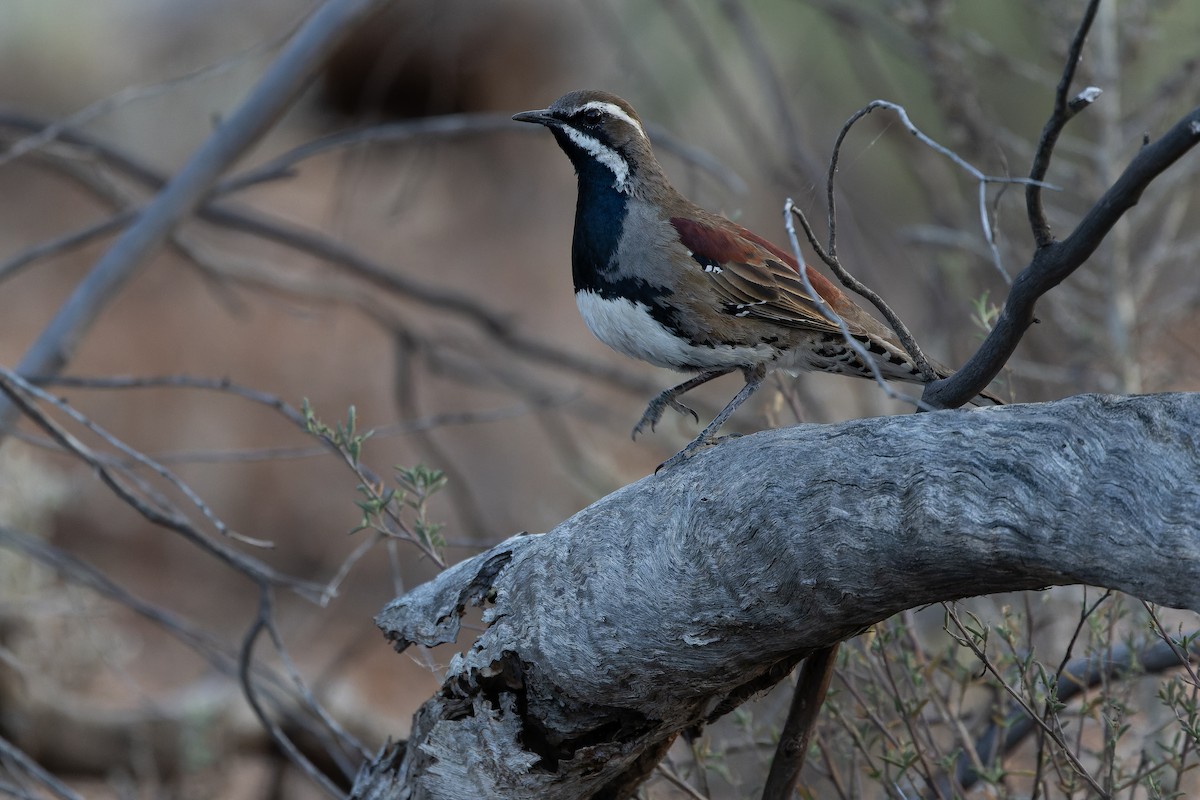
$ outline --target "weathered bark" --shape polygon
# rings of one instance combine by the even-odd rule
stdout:
[[[630,485],[585,509],[547,534],[513,537],[387,605],[376,621],[398,648],[454,640],[465,605],[484,603],[486,629],[465,653],[453,658],[443,688],[417,712],[408,746],[360,777],[356,798],[558,798],[625,797],[676,733],[711,719],[778,680],[804,655],[909,607],[974,595],[1078,583],[1114,588],[1169,606],[1200,610],[1200,395],[1167,394],[1132,398],[1082,396],[1052,403],[891,417],[771,431],[724,443],[673,469]]]

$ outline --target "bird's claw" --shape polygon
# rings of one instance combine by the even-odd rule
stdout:
[[[669,407],[684,415],[691,414],[697,423],[699,423],[698,414],[692,409],[673,398],[659,396],[650,402],[641,418],[633,429],[631,436],[635,441],[638,435],[643,432],[648,424],[651,433],[655,430],[657,424],[661,419],[665,408]]]

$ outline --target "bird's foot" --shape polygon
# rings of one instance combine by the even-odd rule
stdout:
[[[695,411],[681,403],[668,393],[668,391],[656,397],[650,402],[641,418],[633,429],[631,436],[633,440],[649,426],[650,431],[654,431],[657,424],[661,419],[665,409],[669,407],[684,415],[691,414],[698,424],[699,418]]]

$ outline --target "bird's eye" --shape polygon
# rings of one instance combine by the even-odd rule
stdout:
[[[588,108],[582,111],[582,115],[585,121],[590,124],[597,124],[603,119],[603,112],[596,108]]]

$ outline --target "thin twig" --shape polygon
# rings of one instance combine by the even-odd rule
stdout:
[[[816,308],[827,320],[838,326],[846,343],[856,353],[863,364],[867,366],[876,382],[888,397],[910,403],[922,410],[933,410],[921,400],[896,391],[887,383],[873,357],[860,342],[853,337],[844,321],[815,290],[805,267],[793,221],[795,205],[789,197],[784,206],[785,223],[793,255],[800,266],[799,274],[805,286],[806,291],[813,300]]]
[[[989,184],[1028,184],[1030,179],[986,175],[952,150],[938,143],[919,129],[911,120],[903,106],[883,100],[876,100],[853,114],[844,124],[835,140],[826,179],[826,199],[828,215],[828,246],[823,248],[818,242],[810,224],[799,209],[793,207],[792,212],[799,218],[811,245],[822,260],[847,287],[870,301],[881,313],[895,332],[901,344],[913,359],[927,382],[932,382],[940,378],[929,362],[911,332],[901,318],[879,295],[853,276],[841,263],[837,255],[836,175],[843,143],[852,126],[860,119],[878,107],[895,113],[909,132],[926,146],[944,156],[969,174],[977,181],[979,189],[979,211],[983,237],[992,254],[994,264],[1007,282],[1012,282],[1001,262],[998,248],[988,212],[986,189]],[[968,402],[970,397],[963,399],[958,405]]]
[[[187,518],[170,508],[153,508],[144,502],[89,448],[44,414],[26,398],[24,388],[11,380],[12,373],[3,369],[0,373],[0,390],[18,410],[46,432],[61,446],[87,463],[102,481],[124,501],[152,523],[176,532],[208,553],[259,583],[285,587],[318,604],[323,602],[320,587],[279,573],[265,563],[232,549],[219,540],[210,538],[195,528]]]
[[[0,547],[17,552],[51,569],[64,580],[85,587],[99,595],[121,605],[154,624],[197,653],[216,670],[225,674],[233,674],[236,669],[236,657],[216,636],[172,612],[149,603],[134,595],[91,565],[35,536],[4,526],[0,526]]]
[[[979,196],[978,207],[983,238],[992,253],[994,265],[1006,282],[1011,283],[1011,278],[1003,267],[992,229],[986,201],[986,187],[990,184],[1036,184],[1040,187],[1058,189],[1042,182],[1040,178],[1024,178],[987,175],[947,147],[937,142],[922,131],[912,122],[903,106],[885,100],[875,100],[857,111],[845,122],[836,139],[831,157],[826,186],[827,196],[829,236],[828,252],[832,258],[836,258],[836,230],[835,177],[839,163],[842,144],[851,127],[860,119],[876,109],[885,109],[894,112],[907,130],[924,145],[945,157],[972,177],[979,184]]]
[[[301,703],[323,726],[322,730],[328,730],[335,738],[340,747],[326,746],[326,751],[334,761],[347,779],[352,779],[358,768],[358,763],[351,763],[345,756],[342,749],[349,750],[362,763],[373,755],[359,740],[348,732],[338,721],[334,719],[317,699],[302,677],[300,671],[292,658],[272,617],[268,616],[266,622],[266,628],[285,671],[292,683],[293,688]]]
[[[11,144],[0,155],[0,166],[7,164],[54,141],[66,131],[79,128],[96,119],[135,102],[156,97],[174,91],[183,85],[223,74],[236,67],[249,58],[275,49],[294,31],[294,25],[272,40],[260,43],[178,76],[152,84],[136,86],[127,86],[108,96],[89,104],[80,110],[45,125],[42,129]]]
[[[76,249],[116,231],[129,224],[138,215],[134,209],[120,212],[97,222],[87,225],[56,238],[37,243],[19,252],[0,264],[0,281],[10,278],[37,261]]]
[[[212,379],[181,375],[169,376],[109,376],[105,377],[57,376],[29,381],[32,385],[97,390],[120,390],[169,387],[227,392],[262,404],[281,413],[290,406],[279,397],[235,384],[226,379]],[[575,395],[564,395],[479,411],[444,412],[372,428],[372,439],[379,439],[408,436],[413,433],[451,427],[494,423],[524,416],[534,411],[562,406],[572,401]],[[325,444],[318,446],[249,448],[234,450],[195,450],[154,454],[151,458],[159,464],[180,463],[240,463],[321,457],[331,454],[331,447]],[[22,435],[18,433],[17,437],[43,447],[55,447],[53,442]],[[136,458],[128,460],[113,459],[108,462],[122,467],[136,462]],[[299,426],[303,419],[285,414],[289,420]]]
[[[1090,0],[1080,21],[1069,49],[1065,65],[1056,88],[1053,110],[1043,129],[1031,164],[1030,177],[1034,182],[1026,187],[1026,207],[1036,247],[1040,249],[1052,243],[1054,238],[1045,215],[1040,183],[1047,174],[1052,154],[1058,138],[1068,121],[1080,110],[1086,107],[1099,96],[1100,90],[1090,86],[1071,101],[1068,97],[1083,47],[1098,10],[1100,0]]]
[[[669,767],[664,763],[660,763],[654,768],[663,778],[676,787],[695,800],[709,800],[708,795],[701,793],[685,781]]]
[[[0,737],[0,760],[7,762],[12,762],[53,795],[61,800],[85,800],[82,796],[75,792],[44,769],[25,753],[3,737]],[[34,799],[42,795],[31,793],[26,796]]]
[[[315,434],[323,442],[326,452],[336,454],[360,481],[360,488],[383,507],[382,513],[391,526],[385,533],[411,542],[439,566],[445,566],[442,556],[409,529],[391,503],[384,501],[384,479],[344,450],[339,444],[327,435],[309,429],[309,423],[303,412],[295,408],[277,396],[233,383],[227,379],[208,379],[182,375],[170,376],[95,378],[45,378],[44,382],[59,385],[73,385],[96,389],[100,388],[117,389],[166,387],[210,390],[232,394],[265,406],[278,413],[306,434]],[[344,564],[337,577],[322,593],[320,602],[324,604],[335,595],[336,586],[348,566]],[[94,467],[106,467],[114,465],[88,449],[86,456]],[[57,405],[63,402],[17,378],[19,385],[27,386],[40,397],[49,399]],[[0,389],[6,388],[3,379],[12,374],[0,367]],[[147,457],[140,453],[128,452],[129,456],[141,464]],[[81,424],[95,425],[78,414]],[[351,563],[363,555],[356,550]],[[76,448],[68,447],[71,452],[82,455]],[[78,415],[64,405],[63,411]],[[58,436],[52,436],[57,443],[64,444]],[[101,431],[97,430],[98,435],[106,435]]]
[[[1179,665],[1187,672],[1193,686],[1200,689],[1200,678],[1192,664],[1191,654],[1183,649],[1176,640],[1167,634],[1152,605],[1146,601],[1140,600],[1149,615],[1155,631],[1179,661]],[[1200,633],[1194,632],[1189,638],[1192,642],[1192,646],[1200,648]]]
[[[291,762],[300,768],[307,776],[330,796],[338,800],[344,800],[345,794],[307,758],[266,712],[259,700],[251,674],[254,661],[253,651],[256,641],[263,630],[268,628],[273,606],[269,586],[260,586],[260,597],[258,614],[244,638],[239,657],[239,676],[244,694],[256,717],[275,743]]]
[[[938,377],[910,330],[899,316],[882,297],[858,280],[846,270],[837,257],[822,248],[809,222],[801,210],[793,204],[789,206],[791,213],[799,220],[809,242],[822,260],[835,274],[844,285],[867,299],[875,305],[885,317],[908,354],[912,357],[926,380],[933,380]]]
[[[21,359],[15,372],[25,375],[46,375],[59,373],[99,314],[150,253],[169,235],[171,228],[198,206],[209,187],[250,145],[258,139],[301,92],[344,34],[376,7],[383,5],[382,0],[326,0],[295,34],[244,101],[199,148],[180,171],[97,262]],[[14,426],[17,410],[13,404],[0,397],[0,438]]]
[[[7,369],[0,367],[0,379],[44,402],[50,404],[123,454],[134,463],[148,468],[180,491],[213,526],[221,534],[236,541],[256,547],[270,548],[274,546],[272,542],[243,535],[228,527],[202,498],[184,481],[160,463],[131,447],[79,412],[63,400],[46,392]]]
[[[992,674],[1001,686],[1025,713],[1028,718],[1034,721],[1057,746],[1077,774],[1085,780],[1098,797],[1108,798],[1108,795],[1084,767],[1073,751],[1063,740],[1059,734],[1044,721],[1008,683],[999,673],[986,654],[975,641],[973,635],[960,620],[953,604],[946,604],[947,617],[953,621],[959,634],[946,630],[955,640],[969,648],[979,660],[985,670]]]

